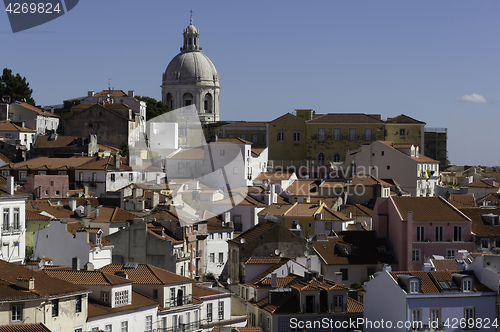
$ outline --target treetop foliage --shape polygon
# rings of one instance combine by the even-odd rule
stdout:
[[[33,90],[29,88],[29,83],[27,82],[25,77],[21,77],[19,74],[13,75],[11,70],[7,68],[3,68],[3,73],[0,77],[0,97],[9,96],[12,102],[17,101],[24,101],[34,106],[35,102],[32,96]]]

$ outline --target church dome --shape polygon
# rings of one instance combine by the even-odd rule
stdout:
[[[178,83],[189,83],[196,84],[196,82],[213,84],[219,81],[218,75],[215,67],[209,58],[201,52],[197,51],[192,51],[190,52],[182,52],[173,58],[167,67],[164,76],[164,82],[171,81],[175,81]]]

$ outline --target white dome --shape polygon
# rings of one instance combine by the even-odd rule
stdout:
[[[185,84],[199,84],[208,83],[212,85],[215,83],[218,85],[219,81],[218,75],[215,67],[209,58],[201,52],[197,51],[193,51],[189,52],[182,52],[173,58],[167,67],[164,76],[164,84],[175,81],[175,82]]]

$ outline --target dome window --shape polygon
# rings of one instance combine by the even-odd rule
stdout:
[[[204,98],[204,109],[205,113],[212,113],[212,95],[209,93],[207,93]]]
[[[192,94],[190,93],[185,93],[183,96],[183,106],[188,106],[192,104],[193,103],[193,99],[194,99]]]

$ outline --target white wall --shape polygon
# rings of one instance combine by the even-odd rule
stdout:
[[[0,198],[0,212],[1,216],[0,225],[2,228],[0,231],[1,237],[1,259],[14,263],[23,263],[25,256],[25,251],[26,243],[25,238],[26,234],[25,215],[25,202],[26,198],[12,197]],[[19,230],[14,230],[11,226],[13,225],[14,217],[14,209],[19,208]],[[9,211],[9,228],[6,230],[3,229],[3,214],[5,208]],[[18,245],[14,244],[18,243]]]

